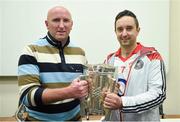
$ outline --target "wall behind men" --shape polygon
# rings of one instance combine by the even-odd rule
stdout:
[[[101,63],[105,60],[106,55],[117,50],[119,46],[118,42],[116,39],[114,31],[114,19],[117,13],[125,9],[128,9],[134,12],[137,16],[139,20],[141,29],[138,39],[142,44],[149,46],[153,46],[157,48],[160,52],[165,60],[166,65],[168,70],[169,46],[169,0],[102,0],[25,0],[27,1],[19,0],[1,0],[0,2],[1,6],[0,10],[1,14],[0,29],[1,34],[0,37],[0,56],[1,60],[0,65],[0,75],[5,76],[15,76],[17,73],[17,67],[18,59],[25,45],[45,36],[47,32],[44,22],[46,18],[47,10],[51,7],[55,5],[62,5],[68,8],[71,12],[73,17],[74,23],[73,29],[71,33],[71,39],[85,50],[89,63],[95,64],[97,63]]]
[[[180,87],[179,89],[180,83],[180,74],[179,76],[180,70],[180,55],[176,54],[180,51],[180,27],[180,22],[179,24],[180,18],[180,14],[177,12],[180,11],[180,1],[178,0],[171,0],[170,3],[170,39],[169,44],[170,48],[169,57],[169,71],[167,77],[167,97],[163,106],[164,106],[164,113],[167,114],[180,114],[180,98],[178,93],[180,93]],[[15,77],[0,77],[0,117],[5,116],[10,116],[14,115],[15,111],[17,107],[18,99],[18,95],[17,78]],[[0,6],[1,8],[1,3]],[[1,32],[0,34],[1,36]]]

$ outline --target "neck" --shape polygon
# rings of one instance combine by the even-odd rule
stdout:
[[[69,36],[66,40],[60,41],[56,39],[48,32],[48,36],[52,42],[54,46],[55,45],[58,46],[63,47],[69,43]]]
[[[125,58],[127,58],[133,51],[136,47],[137,45],[137,43],[132,46],[124,47],[125,46],[121,47],[121,56]]]

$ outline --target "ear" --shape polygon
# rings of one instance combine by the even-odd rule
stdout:
[[[49,21],[45,20],[45,24],[48,29],[48,22]]]
[[[72,31],[73,24],[73,20],[71,23],[71,29]]]
[[[140,27],[137,28],[138,34],[140,31]]]

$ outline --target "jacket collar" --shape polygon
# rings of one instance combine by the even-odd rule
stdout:
[[[54,46],[58,48],[62,48],[62,49],[67,46],[70,42],[70,38],[69,36],[64,46],[63,47],[61,41],[56,40],[48,31],[46,38],[49,43]]]

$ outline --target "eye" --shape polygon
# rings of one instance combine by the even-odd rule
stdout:
[[[122,27],[118,27],[117,30],[118,32],[122,32],[123,30],[123,28]]]
[[[60,18],[56,18],[51,21],[55,22],[59,22],[60,20]]]
[[[130,31],[134,28],[132,26],[128,26],[126,29],[128,31]]]
[[[67,23],[70,22],[70,19],[66,18],[62,20],[64,21],[63,22]]]

